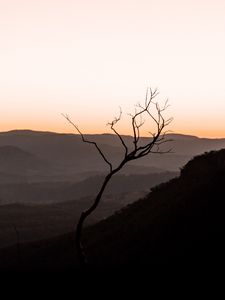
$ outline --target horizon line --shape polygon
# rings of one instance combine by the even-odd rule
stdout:
[[[0,129],[0,134],[6,134],[12,132],[25,132],[48,133],[52,134],[71,135],[80,135],[79,133],[73,132],[63,132],[47,130],[40,130],[34,129],[25,128],[21,129],[13,129],[1,131]],[[171,131],[171,132],[166,133],[166,135],[173,135],[190,137],[202,139],[225,139],[225,136],[221,137],[214,137],[200,136],[192,134],[188,134],[180,132],[175,132]],[[103,132],[101,133],[82,133],[85,135],[116,135],[113,133]],[[126,134],[121,133],[121,137],[122,136],[132,137],[132,135]],[[143,135],[142,138],[148,137],[147,135]]]

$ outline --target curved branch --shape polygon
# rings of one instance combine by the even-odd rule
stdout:
[[[125,150],[125,157],[126,157],[128,152],[128,148],[125,142],[122,137],[117,131],[114,127],[121,119],[122,113],[121,106],[120,109],[120,113],[118,118],[117,119],[116,116],[112,122],[108,122],[107,125],[110,125],[111,130],[117,135],[121,142],[121,143]]]
[[[86,139],[85,138],[83,134],[78,127],[78,126],[73,123],[70,119],[68,115],[66,115],[62,114],[63,117],[74,127],[81,136],[83,142],[87,143],[92,144],[95,146],[99,153],[102,157],[105,162],[109,165],[110,171],[112,171],[112,163],[108,161],[108,160],[96,142],[92,141],[90,141]]]

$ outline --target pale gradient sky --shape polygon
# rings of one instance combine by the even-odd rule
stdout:
[[[168,97],[171,105],[167,112],[174,120],[170,128],[176,132],[212,137],[225,137],[225,0],[62,0],[0,0],[0,90],[1,114],[0,131],[25,128],[63,132],[73,132],[73,130],[61,116],[60,113],[68,113],[84,132],[97,133],[108,131],[105,124],[113,118],[121,105],[124,112],[132,112],[134,105],[144,99],[146,86],[158,87],[162,101]],[[121,124],[122,133],[129,133],[125,125],[126,118]]]

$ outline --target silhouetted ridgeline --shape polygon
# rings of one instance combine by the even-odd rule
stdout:
[[[84,240],[88,253],[89,262],[93,266],[101,267],[132,266],[145,266],[149,264],[160,264],[164,263],[177,264],[202,264],[206,266],[212,264],[220,265],[225,262],[224,258],[225,248],[224,244],[225,228],[225,199],[224,195],[225,177],[225,149],[218,151],[210,152],[192,159],[181,171],[180,176],[153,188],[151,192],[144,198],[127,206],[107,219],[85,229]],[[74,258],[73,240],[74,234],[69,234],[54,239],[25,244],[21,249],[23,257],[22,262],[23,266],[44,268],[48,267],[53,269],[62,268],[70,269],[76,266]],[[7,249],[2,249],[0,254],[7,269],[7,261],[17,263],[16,255],[18,253],[16,245]]]
[[[123,209],[122,211],[86,230],[86,243],[88,247],[91,261],[95,264],[104,266],[108,265],[129,264],[127,265],[140,264],[144,265],[148,264],[169,263],[173,264],[177,263],[214,264],[220,264],[225,262],[225,248],[224,244],[225,234],[225,198],[224,194],[225,178],[225,149],[215,152],[210,152],[194,158],[182,169],[180,177],[158,186],[152,189],[152,192],[143,199],[136,202]]]

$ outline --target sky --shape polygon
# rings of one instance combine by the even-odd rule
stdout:
[[[68,114],[84,133],[97,133],[110,132],[106,124],[118,114],[119,106],[123,109],[123,116],[118,128],[121,133],[129,134],[131,129],[128,113],[133,113],[135,104],[144,100],[147,87],[158,88],[159,92],[158,101],[162,102],[169,98],[170,107],[166,111],[166,116],[175,118],[169,128],[174,132],[195,135],[202,137],[225,137],[225,0],[65,0],[0,0],[0,131],[7,131],[13,129],[28,129],[61,132],[75,132],[60,113]]]

